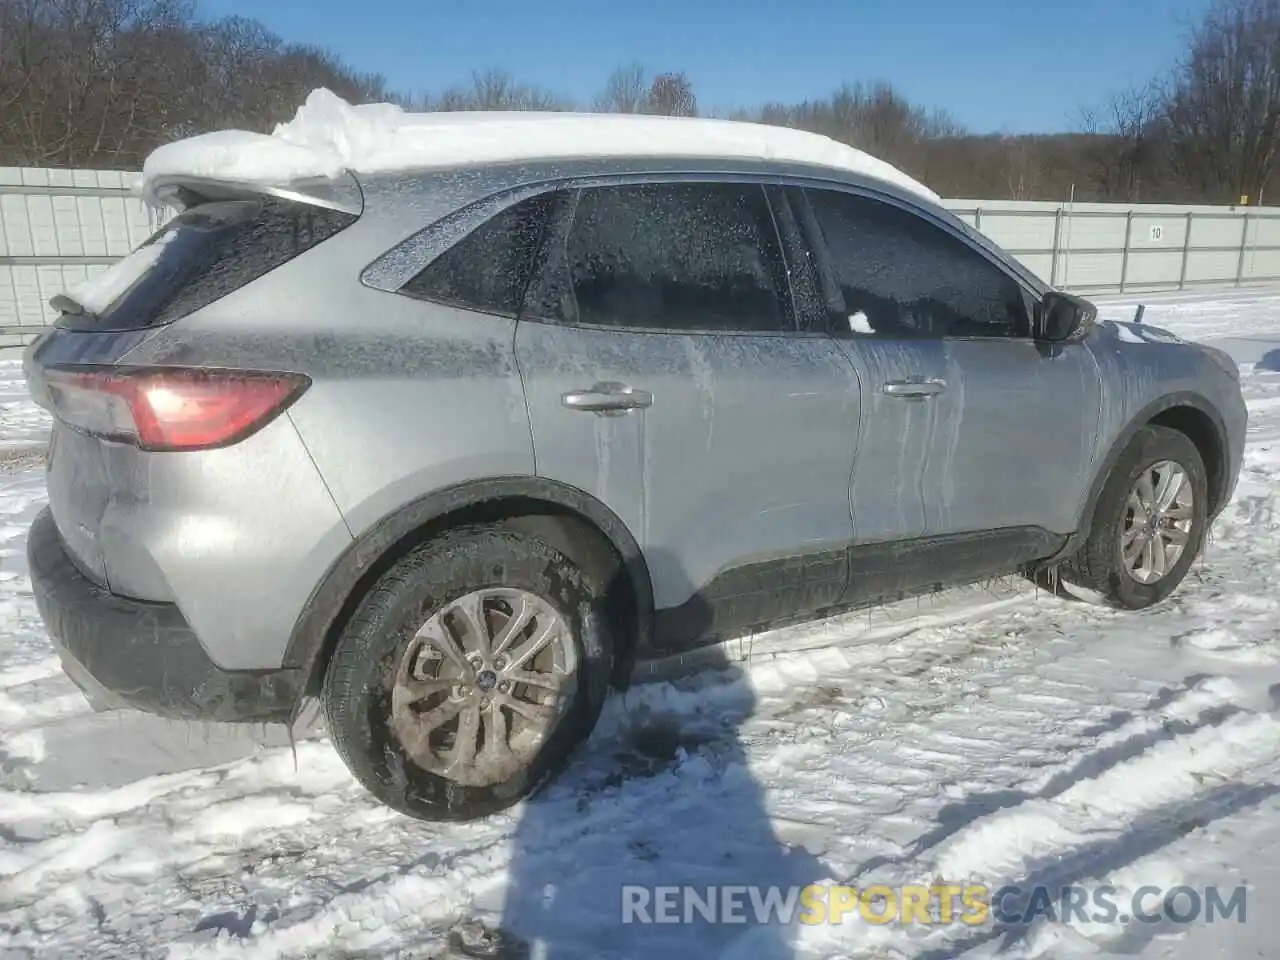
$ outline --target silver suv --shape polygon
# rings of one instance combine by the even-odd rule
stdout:
[[[357,778],[381,800],[420,819],[461,819],[503,809],[547,781],[591,731],[610,686],[625,685],[636,664],[750,631],[1007,572],[1054,573],[1131,610],[1161,601],[1184,577],[1239,473],[1246,419],[1235,365],[1223,354],[1141,325],[1100,323],[1088,302],[1050,289],[986,239],[921,194],[859,172],[785,158],[758,161],[690,147],[691,120],[681,122],[679,149],[634,156],[524,157],[264,185],[171,175],[156,190],[182,211],[142,249],[140,268],[90,297],[60,296],[61,321],[27,351],[29,389],[57,418],[48,461],[49,504],[29,532],[30,571],[39,608],[68,673],[93,700],[180,718],[292,722],[303,704],[321,698],[334,743]]]

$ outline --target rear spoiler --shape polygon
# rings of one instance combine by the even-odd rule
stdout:
[[[142,198],[148,205],[180,211],[204,202],[268,195],[359,216],[364,210],[364,197],[359,183],[351,173],[346,172],[336,178],[315,178],[292,181],[276,185],[175,175],[158,177],[147,184]]]

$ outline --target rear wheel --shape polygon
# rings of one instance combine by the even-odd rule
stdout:
[[[1088,538],[1081,551],[1060,568],[1064,580],[1099,592],[1113,605],[1131,609],[1145,608],[1164,599],[1180,584],[1202,546],[1207,529],[1208,485],[1204,463],[1195,445],[1184,434],[1163,426],[1146,426],[1137,433],[1117,462],[1097,502]]]
[[[598,590],[566,557],[539,539],[508,530],[474,527],[453,531],[410,552],[377,582],[342,633],[326,676],[323,697],[333,743],[354,774],[380,800],[412,816],[430,820],[470,819],[500,810],[529,795],[564,766],[575,747],[591,733],[606,694],[612,656]]]

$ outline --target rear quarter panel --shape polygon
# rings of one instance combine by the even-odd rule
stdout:
[[[360,282],[361,269],[421,223],[376,217],[362,220],[316,249],[151,337],[128,356],[129,363],[205,364],[245,369],[290,371],[309,375],[313,386],[287,411],[353,536],[358,536],[380,519],[430,491],[461,481],[496,476],[533,474],[533,451],[528,416],[513,350],[515,319],[470,313],[367,287]]]
[[[88,456],[101,456],[100,468],[110,474],[110,495],[103,505],[98,532],[109,588],[126,596],[175,601],[212,660],[223,669],[244,670],[278,668],[296,619],[318,580],[352,540],[297,435],[286,419],[279,417],[245,440],[224,448],[188,453],[144,453],[124,445],[99,442],[63,429],[59,444],[89,446]],[[75,491],[62,498],[52,477],[49,497],[66,503],[78,497]],[[57,457],[73,452],[59,449]]]
[[[315,385],[290,414],[353,533],[357,537],[384,517],[425,494],[466,480],[534,474],[533,447],[522,387],[512,350],[515,322],[415,301],[392,294],[366,291],[383,324],[402,327],[400,331],[366,332],[334,348],[351,356],[348,363],[315,372]]]
[[[327,514],[310,509],[263,479],[274,469],[270,459],[244,464],[245,482],[224,492],[249,491],[242,506],[218,501],[229,513],[258,522],[274,563],[246,564],[240,581],[174,586],[174,598],[184,610],[211,611],[192,624],[214,660],[228,669],[279,667],[294,629],[314,592],[357,537],[388,515],[435,489],[475,478],[533,474],[533,451],[527,411],[513,352],[515,320],[456,311],[362,285],[359,275],[370,262],[485,187],[481,178],[458,176],[384,183],[357,222],[315,248],[173,324],[141,332],[121,360],[127,364],[193,366],[300,373],[312,379],[311,387],[263,435],[287,430],[329,506]],[[242,603],[238,616],[218,618],[216,610]],[[269,612],[261,603],[242,604],[247,596],[272,598]],[[221,454],[239,450],[258,439],[253,437]],[[217,484],[204,485],[211,496]]]

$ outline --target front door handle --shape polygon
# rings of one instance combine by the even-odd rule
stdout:
[[[886,396],[909,399],[926,399],[942,393],[946,388],[946,381],[938,379],[932,379],[921,381],[910,381],[906,380],[885,382],[881,390]]]
[[[650,407],[654,401],[652,393],[631,387],[623,383],[596,383],[589,389],[563,393],[562,402],[565,407],[574,410],[617,415],[631,410]]]

